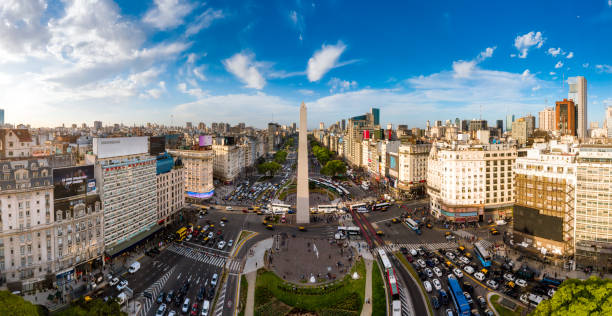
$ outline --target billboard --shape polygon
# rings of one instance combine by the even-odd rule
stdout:
[[[199,146],[202,147],[207,146],[211,146],[212,144],[212,135],[200,135],[199,138]]]
[[[389,155],[389,168],[394,170],[398,170],[397,157],[398,156],[393,155]]]
[[[149,153],[154,156],[156,156],[161,153],[165,152],[166,144],[166,137],[164,136],[151,136],[149,140],[150,146],[150,148]]]
[[[95,189],[94,169],[94,165],[88,165],[86,166],[79,166],[53,169],[53,174],[54,196],[57,199],[65,198],[78,195],[83,195],[87,193],[88,183],[89,179],[94,179],[94,187]]]
[[[368,130],[363,130],[363,139],[370,139],[370,131]]]
[[[147,136],[141,137],[128,137],[106,138],[94,138],[93,143],[93,153],[100,159],[122,156],[148,153],[149,149],[149,140]]]

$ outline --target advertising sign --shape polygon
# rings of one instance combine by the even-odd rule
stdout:
[[[393,155],[390,155],[389,158],[389,168],[392,169],[397,170],[397,157]]]
[[[97,194],[97,190],[96,181],[95,179],[89,179],[87,182],[87,194]]]
[[[86,194],[89,179],[94,179],[94,168],[92,164],[87,166],[79,166],[53,169],[53,174],[54,196],[57,199]],[[94,188],[95,186],[95,179],[94,181]]]
[[[199,138],[199,146],[202,147],[207,146],[211,146],[212,144],[212,135],[200,135]]]
[[[149,140],[147,136],[141,137],[127,137],[105,138],[94,138],[93,143],[93,153],[100,159],[122,156],[148,153],[149,149]]]

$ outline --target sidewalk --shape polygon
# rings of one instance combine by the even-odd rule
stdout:
[[[264,255],[267,250],[272,248],[273,244],[273,238],[268,238],[258,242],[248,252],[247,259],[243,271],[244,274],[248,274],[250,272],[257,271],[257,269],[264,267]]]
[[[252,271],[245,275],[248,283],[247,297],[246,302],[245,312],[245,316],[253,316],[254,314],[254,302],[256,279],[257,275],[257,271]]]
[[[368,316],[372,314],[372,273],[373,261],[369,259],[365,259],[366,273],[365,297],[365,299],[362,311],[360,316]]]

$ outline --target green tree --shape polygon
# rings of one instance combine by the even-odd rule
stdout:
[[[273,175],[277,173],[282,167],[281,165],[276,162],[272,161],[270,162],[266,162],[261,164],[257,166],[258,172],[262,174],[268,174]]]
[[[0,315],[39,315],[38,308],[30,302],[25,300],[21,297],[13,294],[8,291],[0,291]]]
[[[288,155],[286,151],[281,150],[276,153],[275,153],[274,157],[274,161],[280,164],[284,163],[286,160],[287,155]]]
[[[339,160],[332,160],[327,162],[323,168],[321,169],[321,173],[322,173],[326,175],[334,177],[338,175],[340,175],[346,173],[346,165],[343,161]]]
[[[594,276],[586,280],[570,279],[563,282],[552,298],[544,301],[540,303],[532,315],[538,316],[541,315],[612,315],[612,280],[607,279],[603,280]]]
[[[56,314],[59,316],[87,316],[89,315],[106,316],[116,315],[127,316],[127,313],[120,311],[121,307],[115,300],[111,300],[107,302],[100,299],[92,300],[88,302],[82,299],[80,299],[72,304],[69,308]]]

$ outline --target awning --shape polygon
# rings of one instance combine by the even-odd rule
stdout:
[[[143,231],[139,233],[133,237],[123,242],[112,247],[106,248],[105,253],[112,258],[136,246],[143,241],[158,231],[163,227],[157,224],[147,230]]]

